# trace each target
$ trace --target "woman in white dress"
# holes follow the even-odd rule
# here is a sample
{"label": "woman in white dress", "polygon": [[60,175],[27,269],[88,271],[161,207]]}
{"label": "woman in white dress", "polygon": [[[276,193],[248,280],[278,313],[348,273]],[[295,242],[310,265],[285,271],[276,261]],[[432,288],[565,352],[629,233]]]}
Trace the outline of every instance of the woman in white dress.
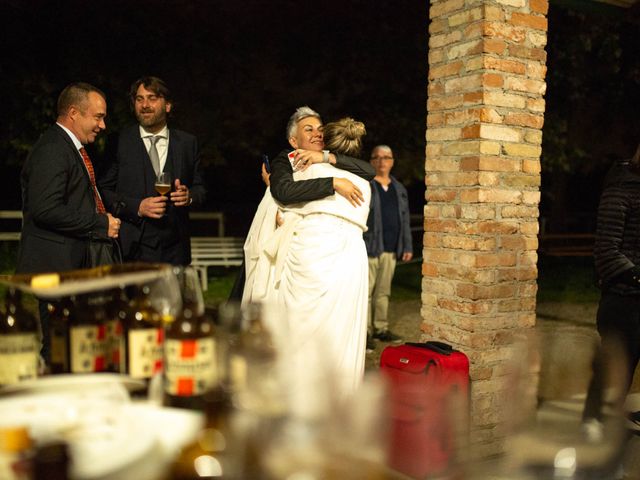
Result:
{"label": "woman in white dress", "polygon": [[[342,154],[358,154],[361,147],[361,138],[365,133],[364,124],[347,118],[323,127],[319,115],[307,107],[301,107],[291,118],[288,129],[289,143],[296,150],[283,152],[273,160],[270,191],[284,215],[284,224],[276,230],[274,205],[266,193],[247,240],[247,277],[244,300],[277,303],[286,312],[293,363],[310,371],[319,366],[309,364],[306,354],[311,346],[322,346],[324,366],[334,380],[335,391],[342,397],[351,393],[359,386],[364,372],[368,283],[367,255],[361,234],[366,228],[370,197],[369,181],[374,173],[370,164]],[[325,134],[329,150],[325,150]]]}

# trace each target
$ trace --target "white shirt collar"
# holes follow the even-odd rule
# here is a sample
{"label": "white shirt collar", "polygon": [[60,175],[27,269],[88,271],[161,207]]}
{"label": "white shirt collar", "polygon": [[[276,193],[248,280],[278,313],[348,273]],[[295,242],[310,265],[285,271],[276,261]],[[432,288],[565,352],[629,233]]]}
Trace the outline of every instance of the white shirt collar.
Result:
{"label": "white shirt collar", "polygon": [[146,138],[150,136],[155,136],[153,135],[163,138],[168,138],[168,126],[166,125],[158,132],[157,133],[153,133],[146,130],[140,125],[139,124],[139,129],[141,138]]}
{"label": "white shirt collar", "polygon": [[69,136],[76,147],[77,150],[80,150],[83,146],[82,144],[73,132],[72,132],[66,127],[58,122],[55,123],[62,128]]}

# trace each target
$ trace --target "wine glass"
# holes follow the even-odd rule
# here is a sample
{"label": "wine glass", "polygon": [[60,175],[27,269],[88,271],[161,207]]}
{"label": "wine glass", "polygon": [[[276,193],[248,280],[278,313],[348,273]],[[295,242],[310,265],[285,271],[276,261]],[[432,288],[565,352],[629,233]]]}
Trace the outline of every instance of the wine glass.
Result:
{"label": "wine glass", "polygon": [[170,173],[166,172],[161,172],[157,175],[154,187],[159,194],[163,196],[167,194],[171,191],[171,177]]}

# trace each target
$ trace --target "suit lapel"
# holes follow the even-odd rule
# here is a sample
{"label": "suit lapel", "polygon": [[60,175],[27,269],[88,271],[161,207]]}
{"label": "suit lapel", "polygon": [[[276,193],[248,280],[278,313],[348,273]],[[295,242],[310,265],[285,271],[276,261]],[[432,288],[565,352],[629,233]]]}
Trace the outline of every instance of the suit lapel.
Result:
{"label": "suit lapel", "polygon": [[137,123],[131,130],[131,140],[133,148],[131,150],[134,159],[137,158],[137,164],[140,169],[140,174],[143,178],[144,192],[145,195],[150,195],[155,194],[154,186],[155,178],[155,173],[152,166],[147,149],[141,136]]}
{"label": "suit lapel", "polygon": [[[176,135],[171,134],[171,130],[168,130],[169,135],[168,140],[169,140],[168,144],[167,159],[165,166],[165,171],[171,171],[173,179],[173,183],[175,183],[175,179],[181,177],[181,173],[182,169],[179,154],[178,156],[180,142]],[[172,170],[167,170],[168,166]]]}

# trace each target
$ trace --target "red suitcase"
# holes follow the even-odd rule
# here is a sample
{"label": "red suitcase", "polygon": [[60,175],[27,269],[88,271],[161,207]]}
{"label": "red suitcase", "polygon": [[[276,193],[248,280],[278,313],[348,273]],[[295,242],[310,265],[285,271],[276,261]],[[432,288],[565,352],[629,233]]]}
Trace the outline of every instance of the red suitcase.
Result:
{"label": "red suitcase", "polygon": [[403,345],[386,347],[381,354],[380,365],[382,373],[388,378],[390,385],[391,415],[391,432],[388,456],[388,463],[391,468],[417,479],[437,478],[448,475],[455,466],[457,456],[468,431],[469,403],[469,362],[466,355],[441,342],[430,342],[422,343],[407,343]]}

